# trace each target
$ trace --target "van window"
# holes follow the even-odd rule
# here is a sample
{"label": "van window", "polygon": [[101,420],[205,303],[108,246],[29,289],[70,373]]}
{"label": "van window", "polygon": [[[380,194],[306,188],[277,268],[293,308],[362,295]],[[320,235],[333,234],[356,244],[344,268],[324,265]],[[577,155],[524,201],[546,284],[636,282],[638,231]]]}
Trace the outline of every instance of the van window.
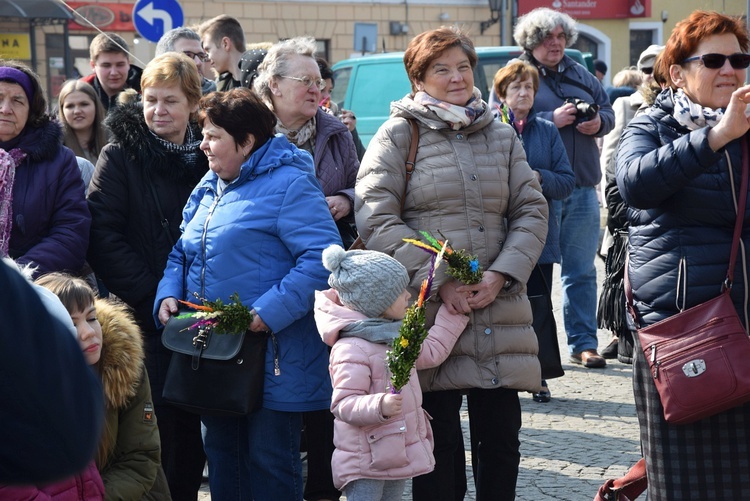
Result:
{"label": "van window", "polygon": [[494,77],[498,70],[504,67],[506,64],[512,57],[493,58],[480,58],[476,69],[475,70],[475,85],[481,92],[484,100],[488,102],[493,83]]}
{"label": "van window", "polygon": [[402,98],[409,92],[411,88],[403,63],[398,61],[381,64],[363,64],[358,67],[356,78],[356,86],[351,95],[352,99],[350,105],[351,109],[358,115],[367,116],[377,116],[384,117],[383,122],[389,115],[391,102]]}
{"label": "van window", "polygon": [[334,87],[331,93],[331,101],[337,104],[342,109],[344,102],[351,75],[352,70],[351,66],[335,70],[333,75]]}

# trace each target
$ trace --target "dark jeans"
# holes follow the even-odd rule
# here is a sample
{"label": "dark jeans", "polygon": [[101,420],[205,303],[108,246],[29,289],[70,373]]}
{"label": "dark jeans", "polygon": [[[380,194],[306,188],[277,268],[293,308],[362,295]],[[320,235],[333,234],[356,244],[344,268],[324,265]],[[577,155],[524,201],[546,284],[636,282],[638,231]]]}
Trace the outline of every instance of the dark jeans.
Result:
{"label": "dark jeans", "polygon": [[337,490],[333,484],[331,462],[332,455],[334,450],[333,436],[334,428],[334,418],[330,410],[311,411],[303,413],[303,423],[305,430],[304,436],[306,445],[307,457],[307,478],[304,490],[304,500],[315,501],[324,499],[337,500],[341,497],[341,492]]}
{"label": "dark jeans", "polygon": [[[514,501],[520,458],[518,433],[521,425],[521,410],[517,390],[490,389],[469,389],[467,395],[472,447],[472,464],[478,501]],[[431,422],[435,443],[434,453],[436,462],[434,472],[413,479],[413,501],[455,501],[464,499],[466,488],[464,447],[459,413],[462,401],[461,390],[423,393],[423,408],[434,418]]]}
{"label": "dark jeans", "polygon": [[200,416],[195,414],[184,411],[168,404],[160,405],[156,404],[155,408],[161,443],[161,460],[173,501],[197,501],[198,494],[202,481],[202,475],[206,459],[203,447]]}

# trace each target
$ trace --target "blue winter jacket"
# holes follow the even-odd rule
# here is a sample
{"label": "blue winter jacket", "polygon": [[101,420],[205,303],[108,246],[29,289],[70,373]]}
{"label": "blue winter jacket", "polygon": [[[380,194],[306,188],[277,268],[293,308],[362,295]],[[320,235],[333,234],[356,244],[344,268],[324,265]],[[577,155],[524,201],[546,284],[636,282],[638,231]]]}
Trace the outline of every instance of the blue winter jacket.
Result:
{"label": "blue winter jacket", "polygon": [[[321,262],[322,251],[331,244],[340,243],[340,238],[315,175],[311,157],[288,142],[284,136],[277,135],[256,151],[241,167],[239,178],[227,185],[221,196],[217,194],[217,175],[210,170],[194,189],[183,212],[182,235],[170,254],[164,276],[157,289],[155,313],[164,298],[171,297],[194,300],[191,293],[196,292],[206,299],[228,301],[231,294],[237,292],[242,302],[255,310],[273,333],[276,343],[270,337],[267,351],[264,408],[289,412],[327,409],[330,405],[331,387],[327,369],[328,353],[317,332],[312,313],[315,289],[326,289],[328,274]],[[186,263],[186,290],[182,291],[183,262]],[[274,358],[278,358],[280,374],[274,375]]]}
{"label": "blue winter jacket", "polygon": [[538,261],[539,264],[559,263],[561,259],[560,240],[561,201],[569,196],[575,187],[575,176],[570,166],[566,152],[557,128],[553,123],[538,116],[532,108],[522,132],[521,137],[530,167],[541,174],[542,192],[548,202],[549,207],[548,230],[546,242]]}
{"label": "blue winter jacket", "polygon": [[[677,313],[684,297],[686,307],[694,306],[718,295],[727,270],[736,215],[729,172],[733,173],[735,190],[739,191],[742,161],[740,140],[734,140],[715,153],[708,144],[708,126],[690,132],[673,118],[674,108],[670,89],[659,94],[654,105],[646,114],[634,118],[624,130],[616,154],[616,173],[618,189],[628,206],[629,234],[629,262],[628,272],[634,298],[634,303],[641,325],[649,325]],[[736,266],[731,294],[742,320],[746,319],[745,304],[747,267],[741,248]],[[750,204],[745,213],[742,240],[746,250],[750,245]],[[682,294],[682,282],[686,280],[686,294]]]}

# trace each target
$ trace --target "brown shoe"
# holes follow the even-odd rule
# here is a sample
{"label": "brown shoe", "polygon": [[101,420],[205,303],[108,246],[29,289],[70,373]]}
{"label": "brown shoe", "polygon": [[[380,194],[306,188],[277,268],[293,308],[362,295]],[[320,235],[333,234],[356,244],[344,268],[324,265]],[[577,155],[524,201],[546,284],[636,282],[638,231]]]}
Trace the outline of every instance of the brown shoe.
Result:
{"label": "brown shoe", "polygon": [[578,354],[570,354],[570,361],[577,364],[580,364],[588,368],[602,368],[606,367],[606,360],[598,354],[596,350],[591,349],[589,350],[585,350]]}

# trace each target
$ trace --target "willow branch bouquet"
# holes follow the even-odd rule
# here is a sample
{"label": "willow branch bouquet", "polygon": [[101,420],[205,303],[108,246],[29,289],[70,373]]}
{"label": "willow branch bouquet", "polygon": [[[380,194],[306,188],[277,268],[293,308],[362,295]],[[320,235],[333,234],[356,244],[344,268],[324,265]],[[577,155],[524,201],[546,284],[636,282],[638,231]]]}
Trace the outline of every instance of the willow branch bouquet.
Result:
{"label": "willow branch bouquet", "polygon": [[253,319],[253,315],[247,307],[241,303],[238,293],[234,292],[230,297],[230,303],[225,303],[220,299],[209,301],[201,297],[196,293],[192,294],[201,301],[201,305],[179,300],[183,305],[197,311],[179,314],[180,317],[189,316],[196,318],[197,322],[184,330],[210,330],[218,334],[230,334],[243,333],[248,330],[249,326]]}
{"label": "willow branch bouquet", "polygon": [[477,257],[469,254],[464,250],[459,250],[453,249],[443,235],[443,241],[437,239],[425,231],[420,231],[420,233],[427,243],[414,239],[402,239],[406,242],[418,247],[434,256],[440,256],[448,264],[447,273],[465,284],[471,285],[480,283],[483,277],[483,273]]}

